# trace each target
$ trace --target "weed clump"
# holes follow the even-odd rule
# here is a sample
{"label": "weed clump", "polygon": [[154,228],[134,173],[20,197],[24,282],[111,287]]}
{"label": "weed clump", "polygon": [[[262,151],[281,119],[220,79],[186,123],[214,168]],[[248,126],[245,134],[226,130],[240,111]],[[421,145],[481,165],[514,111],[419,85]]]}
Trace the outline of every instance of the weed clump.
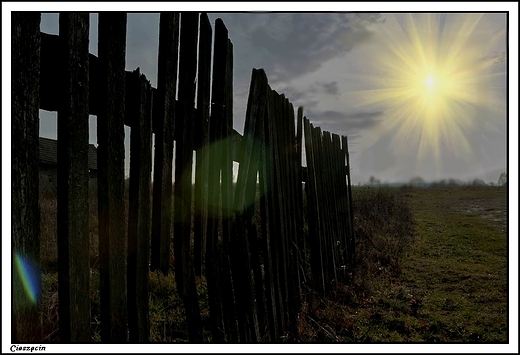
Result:
{"label": "weed clump", "polygon": [[353,189],[354,229],[356,242],[355,265],[354,274],[356,283],[364,288],[370,288],[370,284],[382,277],[386,279],[397,277],[401,270],[400,266],[401,258],[405,249],[413,241],[414,225],[413,214],[404,195],[388,188],[367,188]]}
{"label": "weed clump", "polygon": [[[291,341],[300,342],[373,342],[370,335],[373,330],[389,322],[389,328],[401,335],[409,330],[400,317],[417,315],[418,300],[407,289],[396,282],[401,271],[401,264],[403,253],[413,240],[414,230],[414,219],[407,199],[407,195],[398,190],[389,188],[355,187],[352,191],[354,216],[355,256],[351,278],[337,284],[333,292],[326,295],[315,294],[304,302],[298,324],[298,335]],[[397,337],[388,341],[402,341],[402,337]],[[387,315],[392,313],[392,319]]]}

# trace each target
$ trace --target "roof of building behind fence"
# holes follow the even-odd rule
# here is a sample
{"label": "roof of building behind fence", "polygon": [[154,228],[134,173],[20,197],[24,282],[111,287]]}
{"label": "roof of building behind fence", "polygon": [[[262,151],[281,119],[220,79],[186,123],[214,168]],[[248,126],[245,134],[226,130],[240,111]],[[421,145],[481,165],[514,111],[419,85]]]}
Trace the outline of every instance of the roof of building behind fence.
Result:
{"label": "roof of building behind fence", "polygon": [[[39,137],[39,162],[45,164],[53,165],[57,165],[57,140]],[[97,170],[97,149],[93,144],[89,144],[88,149],[88,166],[90,170]]]}

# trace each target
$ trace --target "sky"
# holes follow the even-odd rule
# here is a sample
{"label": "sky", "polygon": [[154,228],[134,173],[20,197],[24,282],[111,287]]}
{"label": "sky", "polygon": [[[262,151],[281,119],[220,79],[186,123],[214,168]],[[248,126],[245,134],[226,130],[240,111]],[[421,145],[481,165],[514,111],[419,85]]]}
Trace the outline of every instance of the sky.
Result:
{"label": "sky", "polygon": [[[366,183],[373,176],[383,182],[406,182],[418,175],[428,182],[452,178],[468,181],[479,178],[487,182],[496,182],[501,172],[506,171],[507,87],[507,25],[505,13],[415,13],[317,12],[295,13],[268,12],[209,13],[212,26],[217,18],[223,19],[234,47],[234,128],[242,134],[252,68],[264,68],[272,89],[284,94],[297,107],[303,106],[305,115],[316,127],[348,137],[353,184]],[[140,69],[155,87],[157,81],[158,13],[128,13],[126,70]],[[41,125],[40,136],[56,139],[56,114],[40,110]],[[42,14],[41,32],[58,34],[58,13]],[[97,55],[97,14],[92,12],[90,27],[90,52]],[[90,117],[90,142],[96,144],[95,116]],[[126,128],[126,143],[129,147],[129,128]]]}

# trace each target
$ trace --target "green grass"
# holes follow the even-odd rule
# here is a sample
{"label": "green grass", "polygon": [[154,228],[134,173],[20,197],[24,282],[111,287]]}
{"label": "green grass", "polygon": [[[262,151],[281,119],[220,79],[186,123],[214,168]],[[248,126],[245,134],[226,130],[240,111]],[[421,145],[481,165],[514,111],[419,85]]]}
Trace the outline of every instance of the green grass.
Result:
{"label": "green grass", "polygon": [[[507,326],[507,257],[505,225],[500,221],[487,219],[481,212],[492,207],[498,214],[505,214],[505,190],[501,188],[484,188],[430,189],[418,189],[410,193],[410,204],[414,212],[417,228],[416,242],[410,248],[407,258],[403,259],[401,282],[407,285],[410,289],[417,290],[422,302],[419,319],[430,325],[429,331],[417,333],[417,339],[427,341],[467,341],[506,342]],[[481,208],[469,212],[465,211],[470,202],[479,200]]]}
{"label": "green grass", "polygon": [[[371,289],[343,315],[354,319],[352,340],[363,342],[507,342],[507,259],[505,221],[505,192],[503,188],[458,188],[417,189],[409,190],[403,189],[386,192],[388,196],[397,195],[406,200],[412,212],[415,226],[413,242],[406,247],[401,258],[398,272],[369,276]],[[396,215],[385,215],[390,219],[400,218]],[[489,218],[490,211],[498,218]],[[473,209],[466,208],[473,202]]]}

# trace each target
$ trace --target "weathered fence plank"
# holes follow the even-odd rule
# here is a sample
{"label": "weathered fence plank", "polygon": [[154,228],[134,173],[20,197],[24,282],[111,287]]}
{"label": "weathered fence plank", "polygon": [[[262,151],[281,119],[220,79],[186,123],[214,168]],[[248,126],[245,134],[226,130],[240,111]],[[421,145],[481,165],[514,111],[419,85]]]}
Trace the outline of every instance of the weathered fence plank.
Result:
{"label": "weathered fence plank", "polygon": [[[303,129],[303,107],[299,107],[297,113],[296,142],[296,154],[295,158],[296,176],[296,201],[297,213],[296,218],[298,230],[297,229],[298,237],[297,243],[298,251],[298,266],[300,278],[300,285],[303,286],[306,280],[306,247],[304,235],[304,222],[303,199],[303,178],[302,157],[303,147],[302,149]],[[302,291],[304,290],[300,290],[300,298]]]}
{"label": "weathered fence plank", "polygon": [[129,111],[133,113],[131,118],[132,124],[130,142],[130,174],[128,224],[128,255],[127,272],[129,341],[146,342],[150,340],[150,330],[148,306],[150,237],[151,229],[151,201],[150,196],[152,156],[152,131],[151,127],[152,119],[152,92],[150,82],[137,69],[134,73],[133,81],[127,82],[127,90],[135,91],[135,99],[132,103],[134,107]]}
{"label": "weathered fence plank", "polygon": [[209,172],[208,191],[209,197],[208,208],[207,241],[206,245],[205,266],[209,300],[212,335],[212,342],[223,342],[225,338],[225,331],[221,285],[219,281],[221,269],[218,245],[219,237],[219,227],[222,217],[221,194],[221,172],[223,168],[222,156],[224,151],[222,141],[223,128],[225,124],[225,86],[228,32],[221,19],[216,19],[215,24],[215,32],[213,61],[210,130]]}
{"label": "weathered fence plank", "polygon": [[[266,312],[264,298],[264,286],[260,256],[261,246],[259,242],[259,238],[255,218],[255,211],[258,191],[257,176],[260,168],[260,164],[262,148],[261,141],[262,132],[264,128],[265,111],[265,101],[259,103],[264,106],[263,110],[258,112],[254,129],[252,133],[253,144],[250,156],[245,158],[250,158],[249,172],[247,184],[245,192],[245,204],[242,216],[244,225],[249,244],[250,256],[250,264],[252,269],[255,294],[257,318],[260,340],[265,339],[266,333]],[[260,99],[266,99],[266,93]]]}
{"label": "weathered fence plank", "polygon": [[228,39],[227,30],[225,31],[226,43],[225,74],[223,79],[224,85],[222,105],[223,103],[223,120],[221,136],[223,145],[222,154],[221,192],[222,196],[222,230],[223,236],[227,243],[229,242],[230,228],[233,211],[233,171],[232,148],[233,118],[233,47],[231,41]]}
{"label": "weathered fence plank", "polygon": [[321,133],[322,139],[322,165],[324,169],[322,171],[325,184],[322,187],[323,205],[325,208],[327,218],[326,219],[326,228],[327,232],[325,236],[327,261],[327,283],[330,292],[336,279],[336,266],[335,245],[336,235],[335,206],[334,185],[332,187],[330,153],[330,145],[331,143],[330,132],[325,131]]}
{"label": "weathered fence plank", "polygon": [[[341,251],[344,237],[343,222],[341,216],[342,208],[341,210],[343,194],[342,193],[342,185],[340,171],[344,171],[344,164],[341,166],[338,158],[338,152],[340,151],[340,147],[338,137],[331,133],[330,136],[331,155],[330,159],[332,164],[331,178],[334,184],[335,202],[336,213],[334,213],[336,229],[336,234],[334,242],[335,246],[334,246],[336,265],[336,283],[340,283],[342,275],[340,272],[341,266],[345,264],[342,262]],[[343,174],[343,181],[345,177]]]}
{"label": "weathered fence plank", "polygon": [[328,227],[327,240],[328,266],[329,283],[332,285],[336,282],[337,278],[337,241],[337,208],[336,203],[337,201],[336,186],[333,179],[333,171],[334,165],[332,161],[332,142],[330,132],[324,130],[322,139],[323,145],[322,159],[324,168],[323,172],[324,174],[325,184],[322,190],[324,194],[324,206],[327,205]]}
{"label": "weathered fence plank", "polygon": [[[338,255],[339,268],[343,268],[346,264],[345,255],[344,253],[347,239],[347,230],[345,226],[347,216],[345,208],[346,196],[346,192],[345,168],[344,157],[342,162],[342,156],[341,152],[340,137],[336,134],[332,134],[332,158],[334,163],[333,177],[336,188],[336,207],[337,209],[336,216],[338,227],[338,236],[337,241],[338,245],[337,249]],[[344,274],[339,274],[340,280]]]}
{"label": "weathered fence plank", "polygon": [[281,226],[284,231],[282,242],[284,267],[283,272],[283,277],[285,281],[284,294],[285,309],[284,316],[286,326],[285,329],[290,325],[289,315],[292,307],[289,303],[291,299],[291,292],[290,288],[292,283],[290,279],[291,273],[291,258],[290,241],[292,237],[292,230],[291,232],[292,222],[290,212],[290,188],[288,182],[288,169],[287,144],[286,139],[289,134],[285,124],[287,120],[286,114],[286,99],[284,93],[278,96],[278,109],[276,122],[278,126],[277,132],[278,140],[277,154],[279,162],[280,175],[279,188],[281,200],[280,202],[281,216],[283,216],[283,222]]}
{"label": "weathered fence plank", "polygon": [[306,187],[308,215],[307,221],[309,228],[309,237],[311,269],[313,288],[320,293],[325,291],[322,254],[321,247],[321,227],[322,223],[321,218],[321,206],[318,202],[318,195],[317,188],[318,184],[317,167],[315,163],[317,159],[315,145],[315,135],[314,128],[307,118],[304,120],[304,126],[306,150],[307,170],[307,178]]}
{"label": "weathered fence plank", "polygon": [[321,223],[321,233],[319,241],[321,246],[323,274],[324,272],[325,291],[329,290],[329,269],[331,260],[330,260],[329,255],[328,240],[330,236],[329,227],[329,216],[328,203],[325,203],[326,199],[324,195],[324,187],[326,183],[324,169],[325,169],[323,149],[323,136],[320,127],[314,127],[314,138],[313,140],[316,157],[315,162],[317,166],[316,174],[318,183],[317,186],[318,198],[318,202],[322,216],[320,219]]}
{"label": "weathered fence plank", "polygon": [[[12,319],[11,342],[38,342],[42,340],[42,321],[40,313],[41,299],[40,240],[40,223],[38,197],[39,193],[39,175],[38,171],[39,149],[39,121],[40,59],[40,12],[12,12],[11,68],[12,78],[11,86],[12,94],[11,166],[12,226]],[[33,280],[28,289],[24,287],[24,282],[28,285],[29,280]]]}
{"label": "weathered fence plank", "polygon": [[250,248],[250,242],[249,233],[253,233],[251,228],[247,228],[251,215],[249,210],[254,209],[254,200],[256,192],[258,166],[259,148],[255,140],[256,135],[255,131],[262,127],[261,122],[265,114],[265,101],[268,88],[266,75],[263,71],[253,69],[246,113],[246,118],[244,130],[244,158],[241,164],[238,174],[234,200],[234,206],[236,213],[235,229],[232,235],[231,252],[233,267],[233,278],[237,307],[237,315],[240,327],[245,328],[245,339],[240,340],[247,342],[256,342],[260,340],[259,334],[254,285],[251,274],[251,262],[249,258]]}
{"label": "weathered fence plank", "polygon": [[89,276],[90,276],[88,218],[89,214],[88,201],[88,181],[89,177],[88,160],[89,122],[88,109],[89,75],[88,47],[89,39],[89,13],[60,13],[59,20],[60,44],[58,59],[62,68],[60,78],[60,101],[57,118],[58,153],[57,181],[58,185],[57,206],[58,265],[60,342],[90,342],[90,299]]}
{"label": "weathered fence plank", "polygon": [[276,101],[277,93],[268,88],[267,99],[267,109],[265,126],[265,132],[266,158],[267,165],[265,174],[267,178],[266,183],[268,187],[266,190],[268,214],[269,230],[268,229],[269,237],[266,248],[269,247],[272,255],[272,279],[271,283],[274,287],[274,297],[271,302],[273,302],[276,309],[276,313],[272,320],[276,329],[273,341],[279,341],[285,326],[285,316],[284,318],[286,304],[284,295],[285,271],[284,255],[282,245],[282,241],[284,237],[284,231],[281,226],[282,220],[280,209],[282,198],[280,194],[279,182],[280,178],[280,165],[277,153],[278,142],[275,133],[277,131],[275,125],[277,108]]}
{"label": "weathered fence plank", "polygon": [[286,202],[285,197],[286,191],[284,190],[285,180],[284,170],[286,166],[285,164],[282,138],[283,134],[283,127],[280,123],[280,118],[283,114],[283,101],[284,97],[273,91],[272,101],[273,111],[269,110],[270,130],[270,134],[272,134],[273,150],[273,166],[275,177],[275,186],[277,202],[276,206],[277,210],[278,234],[278,238],[275,238],[276,246],[276,251],[278,258],[278,274],[280,289],[280,329],[284,330],[288,321],[288,261],[287,243],[288,235],[288,218],[285,206]]}
{"label": "weathered fence plank", "polygon": [[346,136],[342,136],[342,150],[346,158],[347,175],[348,193],[348,204],[349,208],[348,212],[349,216],[349,228],[348,261],[350,266],[352,266],[354,259],[355,248],[354,225],[353,206],[351,186],[351,175],[350,170],[351,168],[349,158],[348,143],[348,139]]}
{"label": "weathered fence plank", "polygon": [[[49,111],[58,111],[60,103],[60,97],[61,85],[60,81],[55,78],[62,74],[59,73],[65,69],[56,58],[56,54],[60,51],[60,35],[53,35],[45,33],[41,33],[40,84],[40,108]],[[88,104],[88,113],[94,115],[98,115],[98,94],[99,82],[97,78],[98,74],[98,58],[92,54],[88,54],[89,58],[89,66]]]}
{"label": "weathered fence plank", "polygon": [[192,188],[193,142],[193,129],[196,82],[198,27],[199,13],[183,12],[181,16],[180,45],[179,74],[179,115],[176,119],[176,127],[182,134],[177,141],[175,165],[174,233],[175,273],[178,293],[183,300],[188,328],[188,339],[192,342],[202,342],[202,331],[198,298],[195,282],[195,277],[193,269],[193,262],[190,250],[192,211]]}
{"label": "weathered fence plank", "polygon": [[97,127],[98,147],[98,206],[99,220],[101,320],[102,318],[101,334],[102,340],[106,342],[122,342],[127,341],[126,254],[124,188],[124,123],[125,101],[125,64],[126,42],[126,13],[112,12],[99,14],[99,25],[98,36],[100,97]]}
{"label": "weathered fence plank", "polygon": [[202,266],[202,256],[204,255],[207,230],[208,206],[208,171],[209,127],[210,105],[210,90],[212,29],[207,14],[202,13],[200,17],[200,27],[199,40],[197,100],[197,110],[195,116],[194,130],[195,134],[194,139],[196,155],[195,190],[194,202],[195,206],[194,227],[194,271],[196,276],[201,276]]}
{"label": "weathered fence plank", "polygon": [[318,196],[321,207],[322,217],[321,219],[323,223],[322,228],[321,245],[322,243],[322,257],[324,270],[326,291],[330,291],[331,281],[331,276],[333,272],[333,258],[331,254],[331,242],[333,230],[331,226],[331,214],[332,210],[329,202],[328,189],[324,187],[328,185],[328,165],[326,162],[325,146],[324,135],[320,127],[315,127],[317,146],[319,159],[318,160],[319,168],[318,172],[319,180]]}
{"label": "weathered fence plank", "polygon": [[267,318],[267,324],[269,328],[265,340],[274,342],[280,340],[280,335],[278,325],[278,313],[276,303],[276,295],[279,291],[275,266],[276,260],[273,248],[272,237],[271,233],[274,216],[273,195],[271,191],[274,175],[272,172],[272,159],[269,148],[268,120],[269,100],[270,89],[266,98],[268,106],[264,115],[263,128],[260,133],[259,138],[261,146],[259,174],[261,227],[263,259],[266,298],[266,302],[265,306]]}
{"label": "weathered fence plank", "polygon": [[229,251],[231,240],[231,236],[233,217],[233,138],[234,131],[233,128],[233,46],[230,40],[227,39],[226,71],[224,80],[225,84],[224,88],[225,92],[224,103],[224,122],[222,136],[225,143],[223,149],[222,182],[222,222],[223,244],[219,251],[220,259],[220,290],[223,302],[222,307],[226,337],[227,342],[238,342],[238,333],[235,304],[233,292],[231,269]]}
{"label": "weathered fence plank", "polygon": [[276,123],[277,127],[276,133],[278,142],[277,151],[278,164],[280,173],[279,187],[281,216],[283,216],[283,222],[281,227],[284,231],[282,240],[283,258],[284,267],[283,272],[283,277],[285,281],[284,294],[285,309],[284,316],[286,327],[290,325],[290,315],[292,311],[292,306],[290,302],[292,299],[292,292],[291,287],[294,281],[289,278],[292,276],[292,253],[291,242],[293,235],[293,224],[291,210],[291,199],[290,172],[288,152],[291,148],[288,140],[290,132],[287,126],[288,118],[287,105],[287,101],[284,94],[278,95],[278,106]]}
{"label": "weathered fence plank", "polygon": [[[254,78],[256,86],[252,85],[249,100],[256,94],[255,99],[261,101],[251,103],[248,117],[251,121],[246,121],[243,157],[238,175],[242,174],[243,180],[238,179],[235,197],[235,208],[237,212],[237,220],[236,237],[246,239],[243,245],[239,247],[238,252],[243,254],[247,247],[249,254],[248,262],[252,272],[252,286],[254,290],[254,303],[244,305],[255,313],[257,326],[250,332],[253,337],[251,341],[255,341],[254,334],[258,330],[258,340],[264,340],[267,334],[266,313],[264,298],[264,285],[260,255],[262,250],[255,220],[255,210],[258,188],[258,178],[261,156],[263,148],[261,144],[263,131],[265,124],[267,92],[268,88],[265,73],[257,72],[258,78]],[[237,194],[243,194],[240,198]]]}
{"label": "weathered fence plank", "polygon": [[181,134],[176,143],[174,205],[174,244],[176,279],[178,292],[183,297],[188,294],[188,288],[190,268],[190,262],[189,249],[190,245],[191,205],[192,192],[191,181],[193,158],[193,130],[195,91],[195,81],[197,62],[196,54],[197,50],[197,39],[198,13],[181,13],[179,80],[179,99],[175,126]]}
{"label": "weathered fence plank", "polygon": [[175,102],[177,79],[178,45],[179,41],[179,13],[160,13],[158,72],[157,86],[157,93],[154,97],[153,123],[155,135],[153,200],[151,250],[151,271],[159,269],[166,275],[169,269],[170,253],[170,237],[172,202],[172,168],[175,113]]}
{"label": "weathered fence plank", "polygon": [[296,135],[294,109],[292,104],[286,98],[286,146],[288,182],[287,190],[289,194],[287,202],[289,205],[290,224],[291,228],[288,248],[290,257],[289,261],[289,265],[291,275],[290,279],[289,294],[290,300],[289,317],[291,330],[295,332],[297,323],[297,316],[301,308],[300,288],[299,257],[298,243],[300,236],[300,229],[298,223],[299,222],[297,204],[297,189],[301,187],[301,181],[297,181],[297,168],[302,164],[297,161],[296,154]]}

